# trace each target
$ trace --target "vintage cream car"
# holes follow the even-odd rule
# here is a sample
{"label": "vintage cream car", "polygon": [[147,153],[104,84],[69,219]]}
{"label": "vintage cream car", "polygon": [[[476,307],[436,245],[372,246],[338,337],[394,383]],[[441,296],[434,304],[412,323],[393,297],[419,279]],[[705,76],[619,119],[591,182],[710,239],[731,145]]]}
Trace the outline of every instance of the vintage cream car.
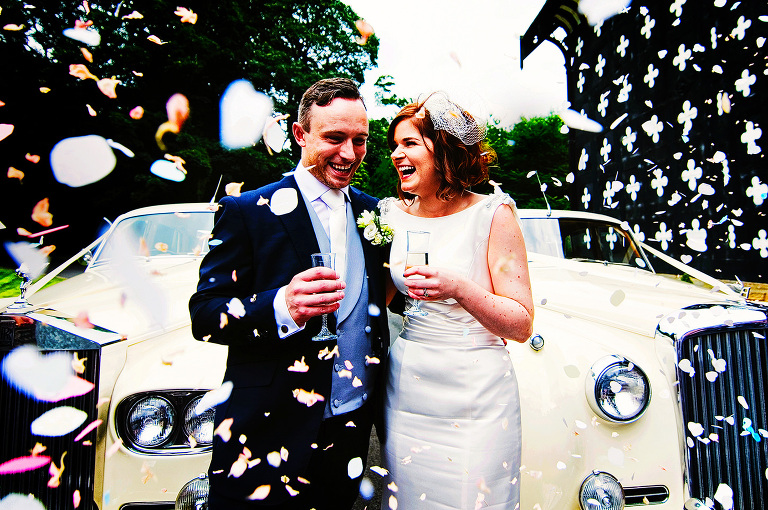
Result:
{"label": "vintage cream car", "polygon": [[[586,213],[521,210],[536,307],[534,334],[527,343],[507,346],[519,380],[523,422],[523,460],[519,478],[523,509],[619,509],[629,505],[680,509],[719,504],[723,508],[758,508],[766,491],[766,344],[767,311],[726,286],[638,242],[631,231],[613,218]],[[30,287],[17,302],[0,303],[0,348],[3,372],[0,419],[4,436],[0,450],[0,498],[20,498],[28,508],[105,510],[204,509],[211,441],[213,436],[211,396],[221,386],[227,349],[192,339],[187,303],[197,283],[199,263],[206,250],[214,218],[209,204],[179,204],[138,209],[118,218],[103,237],[69,261],[91,253],[85,272],[39,292],[42,281]],[[48,376],[63,359],[74,368],[56,387]],[[691,283],[653,271],[665,266],[664,273],[686,274]]]}

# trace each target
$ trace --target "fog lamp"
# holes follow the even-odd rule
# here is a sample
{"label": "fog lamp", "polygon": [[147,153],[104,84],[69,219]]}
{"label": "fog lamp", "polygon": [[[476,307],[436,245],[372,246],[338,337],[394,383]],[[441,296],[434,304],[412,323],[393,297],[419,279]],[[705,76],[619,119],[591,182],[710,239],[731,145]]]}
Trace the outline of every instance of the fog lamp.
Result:
{"label": "fog lamp", "polygon": [[196,478],[186,483],[179,492],[176,498],[175,506],[175,510],[208,510],[209,482],[207,475],[201,474]]}
{"label": "fog lamp", "polygon": [[622,510],[624,507],[624,492],[622,486],[615,477],[605,472],[593,471],[584,481],[581,486],[579,493],[579,502],[582,510]]}

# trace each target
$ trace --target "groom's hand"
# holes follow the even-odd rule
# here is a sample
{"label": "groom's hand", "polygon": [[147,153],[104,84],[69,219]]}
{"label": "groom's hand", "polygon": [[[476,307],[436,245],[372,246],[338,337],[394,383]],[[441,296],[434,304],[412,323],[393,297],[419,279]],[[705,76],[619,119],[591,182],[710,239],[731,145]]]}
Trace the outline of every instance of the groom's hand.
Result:
{"label": "groom's hand", "polygon": [[340,302],[344,295],[345,284],[333,269],[322,267],[316,267],[304,271],[294,276],[286,288],[285,297],[289,313],[297,325],[301,327],[312,317],[335,312],[340,306]]}

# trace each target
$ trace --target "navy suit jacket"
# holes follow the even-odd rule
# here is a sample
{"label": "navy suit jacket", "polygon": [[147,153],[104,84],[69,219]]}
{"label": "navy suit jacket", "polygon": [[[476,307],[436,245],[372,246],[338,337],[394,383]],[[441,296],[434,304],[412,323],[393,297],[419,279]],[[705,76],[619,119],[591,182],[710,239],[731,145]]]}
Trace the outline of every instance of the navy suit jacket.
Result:
{"label": "navy suit jacket", "polygon": [[[216,407],[215,426],[231,418],[229,441],[216,434],[210,470],[212,489],[235,499],[248,497],[258,485],[271,484],[270,500],[277,501],[288,496],[288,491],[276,489],[283,485],[279,479],[285,474],[295,485],[297,477],[305,473],[327,402],[303,403],[297,398],[305,392],[313,392],[327,399],[330,395],[334,358],[320,354],[323,349],[333,350],[336,341],[316,342],[310,340],[321,328],[321,317],[311,319],[303,330],[283,339],[279,339],[272,302],[279,288],[288,284],[294,275],[311,267],[311,254],[320,251],[307,208],[293,177],[289,177],[241,196],[222,198],[212,234],[211,250],[202,261],[197,291],[190,300],[193,336],[198,339],[227,345],[229,349],[224,380],[234,383],[230,399]],[[389,248],[373,245],[362,237],[362,229],[357,229],[361,237],[369,283],[369,301],[382,311],[378,316],[369,316],[374,353],[384,362],[389,341],[384,280]],[[271,200],[275,190],[293,188],[298,196],[298,205],[287,214],[275,215],[268,205],[257,205],[261,198]],[[375,210],[377,199],[350,187],[350,200],[355,219],[364,210]],[[259,458],[260,462],[238,477],[228,476],[233,464],[241,454],[252,460]],[[246,314],[238,319],[228,312],[228,305],[235,296],[242,302]],[[276,468],[267,462],[268,453],[281,452],[288,457]],[[302,361],[309,367],[307,371],[293,371],[288,368]],[[334,327],[333,315],[329,315],[329,329]],[[362,331],[360,341],[367,341]],[[379,373],[377,384],[384,380]]]}

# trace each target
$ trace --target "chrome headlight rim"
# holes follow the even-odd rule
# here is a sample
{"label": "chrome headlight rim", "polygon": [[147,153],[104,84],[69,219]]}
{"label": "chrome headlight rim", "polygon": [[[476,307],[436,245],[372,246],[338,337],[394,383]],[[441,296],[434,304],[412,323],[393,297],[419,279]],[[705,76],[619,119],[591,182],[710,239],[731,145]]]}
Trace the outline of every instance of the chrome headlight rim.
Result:
{"label": "chrome headlight rim", "polygon": [[[593,470],[584,480],[580,486],[578,499],[581,510],[592,510],[593,506],[588,503],[590,498],[592,486],[597,482],[601,485],[604,484],[609,484],[611,489],[618,493],[618,505],[612,507],[618,510],[623,510],[625,506],[625,496],[623,487],[616,477],[607,472],[597,470]],[[604,508],[602,505],[595,508]]]}
{"label": "chrome headlight rim", "polygon": [[[173,455],[200,454],[211,450],[212,444],[191,442],[187,433],[189,426],[185,427],[184,418],[189,408],[194,408],[191,402],[196,402],[210,390],[204,389],[161,389],[142,391],[123,397],[116,407],[114,415],[114,429],[117,437],[122,441],[123,445],[127,450],[144,455]],[[130,414],[136,404],[148,398],[159,398],[171,403],[175,416],[173,426],[167,440],[154,446],[145,446],[133,440],[128,421]]]}
{"label": "chrome headlight rim", "polygon": [[[130,407],[127,414],[125,422],[127,437],[132,444],[142,449],[149,449],[160,448],[171,440],[176,426],[177,418],[177,413],[172,403],[166,398],[160,395],[148,395],[136,400]],[[134,418],[134,413],[138,413],[140,406],[145,406],[150,407],[152,404],[158,410],[162,404],[165,414],[164,418],[170,422],[163,427],[166,429],[155,441],[143,442],[139,440],[140,434],[133,432],[131,423]]]}
{"label": "chrome headlight rim", "polygon": [[[587,399],[591,408],[598,416],[607,421],[614,423],[627,424],[638,420],[643,416],[651,401],[651,387],[649,379],[643,370],[631,360],[621,355],[613,354],[601,358],[593,364],[585,379],[585,390]],[[617,369],[635,373],[644,384],[643,401],[636,411],[623,416],[606,409],[601,403],[601,389],[610,371]]]}

